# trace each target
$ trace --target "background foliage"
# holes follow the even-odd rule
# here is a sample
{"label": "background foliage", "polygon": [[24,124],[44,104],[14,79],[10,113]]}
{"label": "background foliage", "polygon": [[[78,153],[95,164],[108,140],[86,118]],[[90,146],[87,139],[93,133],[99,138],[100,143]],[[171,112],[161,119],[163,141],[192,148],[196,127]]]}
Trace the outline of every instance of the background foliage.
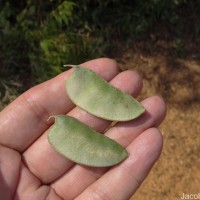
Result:
{"label": "background foliage", "polygon": [[[177,47],[182,49],[182,37],[186,34],[192,32],[195,38],[198,38],[200,30],[199,22],[196,17],[200,12],[200,1],[178,0],[135,0],[131,1],[127,0],[81,0],[83,1],[73,0],[69,1],[65,0],[60,0],[56,1],[52,0],[45,1],[39,0],[16,1],[12,0],[2,0],[0,6],[0,80],[6,77],[26,76],[31,85],[45,80],[59,73],[63,70],[63,64],[69,63],[76,64],[89,59],[101,56],[110,56],[116,52],[116,41],[124,40],[127,45],[128,40],[137,39],[146,34],[152,32],[156,33],[160,26],[172,32],[177,41]],[[190,13],[190,15],[185,16],[185,13]],[[188,24],[188,19],[192,22]]]}

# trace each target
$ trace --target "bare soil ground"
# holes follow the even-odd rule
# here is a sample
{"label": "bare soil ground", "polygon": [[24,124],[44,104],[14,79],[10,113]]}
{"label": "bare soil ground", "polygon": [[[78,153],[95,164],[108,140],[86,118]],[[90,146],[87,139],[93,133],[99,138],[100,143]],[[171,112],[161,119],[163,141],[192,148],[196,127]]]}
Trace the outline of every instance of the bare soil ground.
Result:
{"label": "bare soil ground", "polygon": [[179,58],[173,54],[178,50],[175,49],[173,41],[164,41],[160,40],[153,43],[148,44],[144,46],[145,42],[134,44],[132,50],[127,51],[119,60],[121,63],[124,69],[130,68],[138,71],[144,79],[144,87],[140,98],[144,98],[153,95],[160,95],[165,99],[168,109],[168,113],[166,118],[160,128],[164,138],[164,146],[163,151],[159,160],[154,167],[145,181],[136,193],[132,199],[137,200],[172,200],[181,199],[182,194],[196,194],[200,193],[200,61],[198,53],[192,43],[188,42],[186,49],[188,55],[183,58]]}

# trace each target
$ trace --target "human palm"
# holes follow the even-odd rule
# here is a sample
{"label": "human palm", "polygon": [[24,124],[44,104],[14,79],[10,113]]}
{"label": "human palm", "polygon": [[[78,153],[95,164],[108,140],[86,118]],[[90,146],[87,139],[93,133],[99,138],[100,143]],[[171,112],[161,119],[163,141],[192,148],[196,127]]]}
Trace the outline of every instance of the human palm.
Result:
{"label": "human palm", "polygon": [[[130,156],[121,163],[115,166],[107,168],[88,167],[76,164],[57,153],[50,145],[47,139],[48,129],[52,125],[52,121],[47,120],[51,115],[66,114],[75,117],[99,132],[104,132],[109,125],[109,121],[104,120],[91,115],[77,107],[70,101],[66,94],[64,85],[65,81],[72,71],[70,69],[54,78],[30,89],[15,100],[0,113],[0,199],[5,200],[51,200],[64,199],[69,200],[73,199],[82,200],[103,200],[107,199],[120,200],[126,200],[130,198],[144,179],[158,158],[162,149],[162,136],[157,128],[164,118],[166,112],[166,108],[163,100],[156,96],[145,99],[142,104],[147,111],[140,117],[131,121],[118,123],[113,127],[106,131],[106,135],[115,140],[128,150]],[[83,64],[83,66],[90,68],[99,74],[117,88],[136,97],[139,93],[142,87],[142,83],[141,79],[136,72],[128,70],[120,73],[118,68],[116,62],[106,58],[93,60]]]}

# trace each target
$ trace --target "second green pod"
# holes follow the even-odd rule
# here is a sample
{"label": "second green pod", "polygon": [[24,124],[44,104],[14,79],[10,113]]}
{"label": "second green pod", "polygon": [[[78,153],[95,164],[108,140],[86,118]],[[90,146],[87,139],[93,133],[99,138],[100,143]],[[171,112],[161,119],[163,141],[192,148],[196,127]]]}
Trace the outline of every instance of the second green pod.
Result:
{"label": "second green pod", "polygon": [[109,120],[114,121],[128,121],[136,118],[140,116],[145,110],[138,101],[131,96],[125,93],[114,87],[107,82],[94,72],[90,70],[80,66],[74,66],[73,69],[74,70],[66,82],[66,90],[69,97],[75,104],[84,110],[98,117]]}

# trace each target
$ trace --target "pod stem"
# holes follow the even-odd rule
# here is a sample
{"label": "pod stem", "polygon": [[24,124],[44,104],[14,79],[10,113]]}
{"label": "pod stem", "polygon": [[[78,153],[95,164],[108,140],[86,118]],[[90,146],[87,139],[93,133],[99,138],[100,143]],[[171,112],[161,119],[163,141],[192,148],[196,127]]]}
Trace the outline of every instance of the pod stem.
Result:
{"label": "pod stem", "polygon": [[50,121],[53,117],[55,121],[56,116],[52,115],[48,117],[47,121]]}
{"label": "pod stem", "polygon": [[65,65],[62,66],[65,67],[69,67],[74,68],[78,66],[78,65],[65,64]]}

